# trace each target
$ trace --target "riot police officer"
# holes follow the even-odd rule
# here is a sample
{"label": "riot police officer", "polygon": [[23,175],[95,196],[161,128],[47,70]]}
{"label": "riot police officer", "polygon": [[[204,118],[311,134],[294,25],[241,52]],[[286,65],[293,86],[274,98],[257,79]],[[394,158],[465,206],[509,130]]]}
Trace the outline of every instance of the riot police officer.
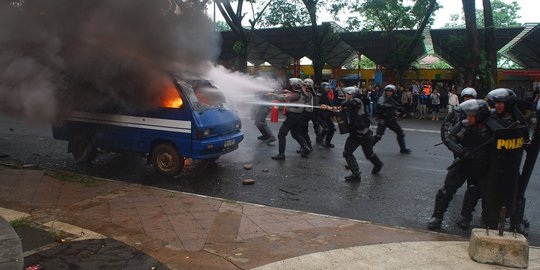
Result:
{"label": "riot police officer", "polygon": [[[477,183],[472,183],[469,181],[467,185],[467,189],[464,195],[460,219],[457,222],[458,227],[466,230],[470,227],[470,223],[472,219],[472,214],[480,196],[480,191]],[[450,132],[455,125],[466,119],[466,115],[459,106],[448,113],[441,126],[441,141],[446,144],[450,141]],[[465,101],[477,98],[477,91],[473,88],[469,87],[462,90],[461,95],[462,100]],[[458,183],[463,183],[468,179],[462,179],[460,180],[452,180]],[[457,174],[455,177],[461,176],[466,178],[466,174]],[[459,158],[455,155],[454,153],[454,158]]]}
{"label": "riot police officer", "polygon": [[[303,121],[305,120],[302,114],[304,110],[305,100],[303,97],[302,92],[303,83],[301,79],[297,78],[290,78],[289,83],[291,91],[284,91],[284,94],[278,95],[273,95],[273,97],[282,101],[289,101],[292,105],[286,107],[286,118],[279,130],[278,134],[279,148],[279,154],[271,158],[275,160],[285,160],[286,137],[290,130],[293,138],[298,142],[301,147],[302,153],[302,157],[306,157],[311,152],[306,141],[304,136],[302,135]],[[294,106],[294,104],[298,104],[302,106]]]}
{"label": "riot police officer", "polygon": [[372,170],[372,174],[377,174],[382,169],[383,164],[378,157],[373,151],[373,139],[372,132],[369,128],[370,124],[369,118],[364,109],[364,106],[359,95],[359,89],[355,87],[347,87],[342,90],[344,90],[346,98],[339,107],[332,107],[324,105],[321,105],[321,109],[338,110],[342,113],[346,113],[345,117],[349,135],[346,140],[343,155],[352,173],[351,175],[344,177],[346,181],[361,181],[361,173],[356,159],[354,155],[354,152],[360,145],[365,156],[374,166]]}
{"label": "riot police officer", "polygon": [[[318,118],[322,129],[321,134],[321,145],[327,148],[332,148],[335,146],[331,142],[335,132],[335,128],[333,120],[332,121],[333,114],[331,111],[325,110],[318,110]],[[319,105],[331,106],[331,101],[329,97],[329,94],[332,89],[329,83],[323,82],[320,88],[321,88],[319,100]]]}
{"label": "riot police officer", "polygon": [[[265,105],[257,105],[254,109],[254,118],[255,122],[254,123],[257,128],[260,132],[261,136],[257,137],[257,139],[264,141],[269,145],[277,140],[268,126],[266,120],[267,115],[271,110],[271,106]],[[269,93],[263,93],[259,95],[261,100],[267,101],[271,101]]]}
{"label": "riot police officer", "polygon": [[[312,144],[309,134],[309,121],[311,120],[314,125],[316,135],[317,137],[317,130],[318,124],[315,123],[313,107],[314,97],[314,82],[311,78],[307,78],[303,80],[303,85],[301,93],[302,99],[304,104],[309,106],[304,107],[302,115],[304,117],[302,123],[301,134],[304,138],[310,151],[313,151]],[[299,153],[302,153],[302,150],[300,149]]]}
{"label": "riot police officer", "polygon": [[[497,88],[488,93],[487,98],[494,109],[495,107],[495,113],[493,119],[499,124],[501,128],[517,128],[526,126],[526,119],[516,105],[517,98],[515,93],[513,90],[505,88]],[[526,200],[524,196],[529,179],[524,177],[519,177],[517,188],[517,194],[515,199],[515,203],[513,208],[513,212],[510,218],[511,226],[511,230],[520,233],[525,233],[524,218],[523,219]],[[493,221],[487,221],[487,223],[493,223],[494,219],[492,218]],[[528,134],[525,136],[528,141]],[[488,226],[493,224],[487,224]]]}
{"label": "riot police officer", "polygon": [[[456,124],[461,121],[465,119],[465,116],[462,111],[458,109],[456,110],[454,109],[448,113],[443,122],[441,126],[441,141],[444,142],[451,128]],[[477,93],[475,89],[470,87],[466,87],[468,88],[463,89],[460,96],[464,102],[470,99],[476,99]]]}
{"label": "riot police officer", "polygon": [[[490,149],[486,143],[492,136],[492,130],[484,123],[488,120],[490,113],[488,103],[482,100],[471,99],[460,104],[458,108],[466,117],[466,121],[460,121],[454,125],[449,133],[445,138],[444,144],[453,152],[456,157],[454,162],[449,168],[442,188],[438,190],[435,200],[434,212],[428,223],[428,228],[431,230],[439,229],[448,206],[458,188],[462,186],[466,180],[473,186],[478,187],[481,180],[487,173],[489,169],[489,163],[485,161],[489,159]],[[476,205],[477,197],[475,196],[474,204]],[[479,195],[479,190],[475,190]]]}
{"label": "riot police officer", "polygon": [[411,152],[411,149],[406,148],[403,130],[397,122],[397,112],[398,110],[404,113],[407,113],[404,109],[396,99],[395,96],[397,89],[395,85],[390,84],[384,87],[385,94],[379,97],[377,104],[377,112],[378,118],[377,120],[378,126],[376,130],[376,134],[374,137],[374,145],[382,138],[387,127],[391,130],[395,132],[397,137],[397,141],[400,148],[400,153],[404,153],[407,154]]}

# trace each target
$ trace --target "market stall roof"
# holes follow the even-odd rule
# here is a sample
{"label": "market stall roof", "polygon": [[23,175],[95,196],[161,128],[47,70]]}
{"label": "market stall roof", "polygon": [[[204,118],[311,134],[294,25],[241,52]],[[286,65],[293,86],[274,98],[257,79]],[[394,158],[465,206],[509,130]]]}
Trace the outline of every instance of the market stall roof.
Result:
{"label": "market stall roof", "polygon": [[[261,63],[268,62],[273,65],[283,66],[293,63],[294,59],[299,59],[306,57],[312,59],[313,55],[313,47],[311,27],[282,28],[275,28],[259,29],[255,30],[248,49],[248,60],[256,65]],[[329,59],[325,62],[332,67],[341,67],[356,51],[340,39],[338,33],[343,30],[335,27],[335,24],[331,23],[327,25],[319,25],[319,31],[323,32],[326,27],[331,27],[334,34],[330,34],[323,45],[323,53]],[[234,58],[235,54],[233,48],[235,40],[235,36],[232,31],[222,32],[222,49],[220,59],[225,60],[230,60]]]}
{"label": "market stall roof", "polygon": [[[360,53],[366,56],[377,64],[382,65],[388,69],[396,68],[397,61],[396,61],[399,55],[395,53],[400,48],[404,48],[410,39],[409,38],[417,32],[414,30],[397,30],[390,32],[376,31],[366,32],[348,32],[340,34],[342,40],[351,46]],[[406,65],[409,65],[415,61],[426,53],[423,43],[419,42],[413,49],[411,52],[407,52],[408,54],[412,54],[412,56]]]}
{"label": "market stall roof", "polygon": [[[433,29],[430,31],[435,53],[446,61],[455,68],[465,70],[469,62],[469,55],[470,51],[469,46],[467,43],[467,33],[466,29],[461,28],[457,29]],[[500,28],[496,30],[495,38],[496,42],[495,47],[497,51],[510,41],[524,29],[523,27],[515,27],[511,28]],[[479,29],[480,46],[484,46],[485,35],[483,29]]]}
{"label": "market stall roof", "polygon": [[[376,63],[390,69],[395,67],[400,55],[393,53],[406,45],[407,38],[415,34],[415,30],[398,30],[388,33],[380,31],[347,32],[332,23],[327,23],[334,29],[323,45],[323,52],[327,57],[326,63],[333,67],[339,67],[354,58],[358,52],[366,56]],[[271,28],[255,30],[248,48],[248,61],[256,65],[267,62],[275,66],[286,66],[292,64],[294,59],[300,59],[304,57],[313,58],[313,50],[311,26],[291,28]],[[540,68],[540,24],[532,24],[536,26],[522,36],[518,36],[527,27],[518,27],[497,29],[496,36],[496,49],[521,65],[527,68]],[[434,52],[455,68],[464,69],[468,62],[469,49],[466,43],[466,29],[434,29],[430,31]],[[233,49],[235,38],[233,31],[222,32],[222,42],[220,60],[233,60],[236,55]],[[426,54],[424,43],[420,41],[412,51],[407,53],[412,55],[409,65]],[[484,39],[483,29],[479,29],[481,45]],[[327,25],[318,25],[320,31],[326,29]]]}
{"label": "market stall roof", "polygon": [[510,44],[508,50],[503,52],[504,55],[525,68],[530,69],[540,69],[540,23],[533,23],[529,24],[525,24],[525,29],[516,37],[516,41],[514,44]]}

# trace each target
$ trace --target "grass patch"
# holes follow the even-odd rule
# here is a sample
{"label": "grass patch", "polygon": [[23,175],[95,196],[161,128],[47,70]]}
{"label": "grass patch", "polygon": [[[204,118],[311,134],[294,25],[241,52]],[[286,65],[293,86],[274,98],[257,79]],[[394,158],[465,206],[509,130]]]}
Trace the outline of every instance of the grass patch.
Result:
{"label": "grass patch", "polygon": [[13,220],[9,222],[10,224],[13,228],[17,228],[25,226],[30,226],[32,224],[30,220],[26,218],[18,218],[20,219]]}
{"label": "grass patch", "polygon": [[59,180],[68,182],[77,183],[87,187],[94,187],[99,185],[100,181],[90,176],[81,175],[73,173],[68,172],[54,171],[46,171],[45,174],[46,175]]}

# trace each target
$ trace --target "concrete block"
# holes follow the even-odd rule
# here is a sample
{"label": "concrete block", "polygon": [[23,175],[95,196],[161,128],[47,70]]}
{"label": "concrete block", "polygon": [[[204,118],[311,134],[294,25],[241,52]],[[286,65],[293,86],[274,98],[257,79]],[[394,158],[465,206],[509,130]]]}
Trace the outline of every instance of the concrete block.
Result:
{"label": "concrete block", "polygon": [[509,232],[504,232],[503,236],[499,236],[498,231],[494,230],[490,230],[488,234],[485,229],[481,229],[477,228],[472,230],[469,246],[469,256],[475,261],[480,263],[501,265],[503,266],[519,268],[527,268],[529,259],[529,247],[528,240],[521,234],[516,234]]}

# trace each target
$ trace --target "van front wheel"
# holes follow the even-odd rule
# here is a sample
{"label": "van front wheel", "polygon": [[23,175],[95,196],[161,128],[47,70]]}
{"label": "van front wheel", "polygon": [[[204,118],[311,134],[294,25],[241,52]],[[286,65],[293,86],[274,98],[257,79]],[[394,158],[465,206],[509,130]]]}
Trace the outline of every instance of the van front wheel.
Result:
{"label": "van front wheel", "polygon": [[69,148],[74,158],[77,163],[86,163],[91,162],[95,158],[96,154],[96,147],[92,143],[91,139],[86,135],[82,133],[78,133],[71,138],[69,142]]}
{"label": "van front wheel", "polygon": [[169,143],[162,143],[153,148],[151,158],[154,169],[159,173],[166,176],[175,176],[179,174],[182,170],[184,165],[184,159],[178,152],[177,148],[173,145]]}

